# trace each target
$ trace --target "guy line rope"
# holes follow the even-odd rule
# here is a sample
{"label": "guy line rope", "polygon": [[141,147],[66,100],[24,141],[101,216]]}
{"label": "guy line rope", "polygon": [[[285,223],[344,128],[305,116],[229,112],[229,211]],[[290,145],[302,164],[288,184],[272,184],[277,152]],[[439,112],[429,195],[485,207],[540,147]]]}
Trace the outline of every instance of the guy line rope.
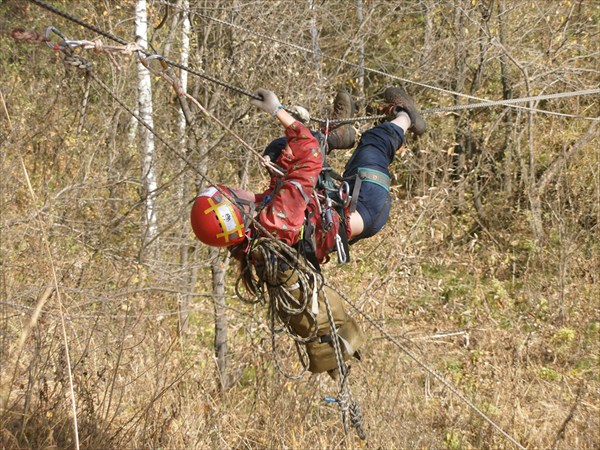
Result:
{"label": "guy line rope", "polygon": [[[434,377],[498,431],[508,440],[518,448],[523,449],[525,448],[520,444],[448,382],[439,374],[422,362],[404,346],[388,333],[377,322],[355,305],[342,293],[334,287],[329,286],[341,295],[348,304],[381,332],[389,341],[393,343],[423,369]],[[91,65],[81,57],[67,54],[67,63],[86,70],[95,81],[141,124],[157,137],[169,150],[173,152],[211,185],[217,185],[205,175],[199,172],[188,159],[174,148],[148,124],[128,107],[100,80],[91,72]],[[128,47],[129,43],[67,14],[38,0],[29,0],[57,14],[118,42]],[[257,98],[254,94],[235,87],[209,76],[200,73],[162,57],[159,58],[165,63],[197,75],[226,87],[233,89],[250,97]],[[150,57],[157,57],[137,47],[135,51]],[[301,261],[296,259],[296,263],[303,265]],[[342,378],[342,385],[346,383],[346,379]],[[254,223],[261,228],[259,223]],[[268,233],[263,228],[262,232]],[[289,249],[283,249],[286,253]],[[292,258],[296,256],[291,254]]]}
{"label": "guy line rope", "polygon": [[[64,54],[65,62],[74,67],[84,70],[87,76],[93,80],[142,125],[150,132],[168,149],[181,159],[201,177],[216,188],[227,198],[234,203],[236,202],[207,176],[197,169],[188,158],[172,146],[144,120],[130,108],[102,81],[92,72],[92,64],[80,56],[73,53],[73,49],[61,33],[55,28],[48,29],[64,39],[65,46],[55,46],[56,50],[61,50]],[[361,439],[367,439],[362,424],[362,414],[359,405],[353,397],[347,381],[347,369],[339,353],[339,346],[336,350],[336,357],[340,374],[340,382],[338,406],[341,414],[345,432],[348,432],[348,414],[352,425]],[[277,240],[253,217],[248,217],[262,233],[267,236],[260,245],[276,254],[281,258],[287,257],[288,261],[292,261],[296,267],[307,273],[312,273],[316,283],[316,274],[311,267],[307,266],[302,260],[298,259],[292,248]],[[215,117],[206,110],[200,103],[193,99],[195,103],[203,113],[223,127],[227,132],[234,133],[228,129]],[[176,81],[163,71],[160,75],[168,82],[172,83],[178,95],[184,95]],[[330,315],[330,330],[334,343],[338,342],[335,324],[331,325],[333,319]],[[139,57],[147,68],[150,57],[144,58]],[[249,149],[254,150],[239,137],[233,135]],[[325,296],[325,306],[329,308],[328,301]],[[276,250],[273,245],[278,245],[280,251]],[[242,214],[247,215],[242,208]]]}
{"label": "guy line rope", "polygon": [[[250,34],[271,41],[308,53],[317,55],[356,68],[418,86],[450,95],[480,101],[479,103],[475,103],[422,110],[422,114],[436,113],[496,106],[512,106],[516,108],[553,115],[590,120],[597,120],[595,118],[538,109],[522,106],[513,106],[518,103],[524,103],[535,100],[543,100],[566,97],[580,96],[600,93],[600,89],[591,89],[513,99],[491,101],[478,97],[453,91],[401,77],[375,69],[367,67],[336,57],[276,38],[270,35],[257,32],[233,23],[204,14],[164,0],[155,0],[156,2],[179,10]],[[385,116],[373,116],[362,118],[356,118],[355,121],[385,118]],[[319,123],[325,119],[315,119]],[[329,123],[342,123],[339,121],[332,121]]]}
{"label": "guy line rope", "polygon": [[[520,449],[525,449],[518,442],[448,382],[439,374],[424,363],[406,347],[391,335],[371,317],[354,304],[346,295],[333,286],[326,284],[337,292],[354,310],[381,332],[383,336],[395,345],[421,367],[446,387],[468,406],[494,427],[504,437]],[[96,77],[91,71],[92,65],[77,55],[66,55],[66,63],[78,68],[84,69],[92,79],[96,82],[119,104],[140,123],[156,136],[159,141],[180,158],[210,184],[216,185],[211,179],[198,171],[193,164],[187,158],[174,148],[158,133],[114,94],[106,84]],[[344,408],[343,412],[344,428],[347,428],[346,412],[350,413],[352,424],[357,430],[360,436],[364,436],[364,430],[362,430],[362,418],[358,404],[352,400],[351,393],[347,384],[347,377],[341,377],[342,387],[347,391],[346,398],[341,398],[339,402],[340,408]],[[335,356],[339,361],[338,351]],[[296,255],[290,255],[294,260]],[[300,262],[295,259],[295,263]],[[350,399],[350,405],[347,404]]]}

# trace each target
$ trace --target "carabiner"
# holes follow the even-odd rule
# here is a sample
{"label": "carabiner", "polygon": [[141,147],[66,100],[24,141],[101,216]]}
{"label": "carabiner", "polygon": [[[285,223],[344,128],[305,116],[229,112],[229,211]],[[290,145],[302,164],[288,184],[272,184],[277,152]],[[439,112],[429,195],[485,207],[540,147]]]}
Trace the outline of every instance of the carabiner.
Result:
{"label": "carabiner", "polygon": [[[137,54],[140,61],[152,74],[156,76],[160,76],[168,71],[169,67],[162,55],[156,54],[146,56],[140,51],[138,51]],[[157,60],[160,62],[162,70],[161,71],[157,71],[150,66],[150,61]]]}
{"label": "carabiner", "polygon": [[338,192],[339,197],[342,203],[344,208],[346,208],[350,203],[350,189],[349,185],[346,181],[342,181],[340,184]]}
{"label": "carabiner", "polygon": [[[56,28],[52,26],[48,26],[45,31],[46,44],[54,50],[64,51],[71,48],[66,37]],[[51,35],[52,33],[56,35],[63,40],[57,44],[51,43]]]}
{"label": "carabiner", "polygon": [[342,239],[339,234],[336,234],[335,237],[337,254],[338,258],[338,262],[341,264],[347,263],[348,261],[346,252],[345,252],[343,244]]}

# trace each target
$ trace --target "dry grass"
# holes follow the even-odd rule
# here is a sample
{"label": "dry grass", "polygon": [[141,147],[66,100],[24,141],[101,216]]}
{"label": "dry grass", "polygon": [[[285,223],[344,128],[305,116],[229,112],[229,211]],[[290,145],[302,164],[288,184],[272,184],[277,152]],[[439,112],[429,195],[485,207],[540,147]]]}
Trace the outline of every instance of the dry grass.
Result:
{"label": "dry grass", "polygon": [[[209,256],[205,247],[195,248],[188,222],[188,205],[179,202],[180,187],[194,183],[192,173],[181,173],[171,154],[160,153],[156,163],[162,182],[158,203],[162,235],[152,250],[140,245],[144,200],[139,189],[139,157],[135,144],[127,140],[129,119],[111,99],[93,89],[83,134],[75,136],[83,83],[80,75],[66,70],[46,48],[20,46],[1,34],[0,180],[0,449],[75,449],[73,397],[81,449],[346,449],[361,448],[502,449],[511,447],[491,426],[363,318],[357,317],[367,336],[362,361],[352,364],[352,393],[362,405],[368,442],[344,435],[338,410],[321,399],[335,396],[338,388],[326,375],[289,381],[275,369],[264,307],[244,305],[233,296],[234,267],[229,269],[227,289],[231,388],[221,391],[216,368]],[[327,280],[345,292],[365,313],[456,388],[515,439],[528,449],[600,449],[600,182],[595,141],[566,163],[542,199],[546,239],[537,244],[531,233],[525,180],[527,170],[525,120],[514,114],[514,132],[504,135],[495,112],[481,111],[471,117],[470,129],[485,160],[459,181],[452,176],[457,122],[449,115],[431,117],[429,133],[394,168],[394,201],[391,221],[377,237],[354,246],[350,265],[326,267]],[[534,92],[591,85],[593,49],[592,20],[578,17],[580,28],[557,48],[566,53],[560,84],[544,64],[561,64],[558,52],[541,57],[540,42],[555,43],[564,17],[588,5],[561,3],[562,12],[547,20],[542,1],[533,8],[517,9],[529,15],[509,24],[516,57],[539,64]],[[417,76],[440,85],[451,85],[455,37],[450,10],[432,24],[441,38],[424,64],[411,59],[415,48],[397,43],[407,38],[419,46],[420,17],[409,13],[422,2],[401,2],[389,18],[387,2],[376,3],[375,18],[390,27],[388,40],[379,27],[365,27],[381,52],[371,64],[386,70],[421,64]],[[250,86],[272,77],[274,89],[296,99],[317,99],[303,60],[294,51],[251,41],[223,68],[223,47],[201,54],[214,73]],[[585,132],[584,122],[539,116],[534,121],[536,170],[543,170]],[[194,129],[200,150],[210,149],[216,162],[210,170],[223,184],[234,180],[242,158],[220,132],[200,122]],[[210,99],[221,118],[241,117],[238,129],[258,148],[276,128],[264,118],[249,117],[247,104],[221,92]],[[95,68],[127,103],[133,105],[134,64],[123,59],[118,67],[98,58]],[[11,26],[42,27],[54,22],[18,2],[6,2],[0,15]],[[156,86],[157,129],[170,139],[175,135],[173,93]],[[125,7],[101,17],[100,2],[79,2],[78,7],[106,26],[113,19],[123,27],[131,25]],[[486,68],[478,95],[502,95],[496,68]],[[193,293],[188,334],[179,336],[178,309],[185,294]],[[477,227],[471,187],[480,180],[487,223]],[[332,55],[345,52],[338,46],[353,40],[338,38],[345,27],[330,10]],[[587,97],[552,106],[591,115],[598,107]],[[417,94],[431,107],[447,100],[435,91]],[[232,33],[215,25],[206,41],[219,43]],[[328,64],[326,78],[340,83],[350,75]],[[265,182],[266,176],[256,168],[249,174],[255,187]],[[350,152],[333,153],[333,164],[343,165]],[[499,158],[506,137],[511,164]],[[297,371],[298,361],[289,353],[284,366]],[[540,32],[523,37],[526,19]],[[30,175],[35,202],[24,180],[23,165]],[[91,38],[74,27],[63,27],[75,37]],[[416,23],[395,29],[397,17]],[[200,83],[201,98],[215,93]],[[488,49],[484,58],[498,58],[496,49]],[[523,80],[514,79],[515,97]],[[287,33],[302,27],[278,26]],[[367,94],[372,101],[379,84]],[[194,269],[199,279],[190,286]],[[292,67],[281,71],[282,60]],[[468,41],[473,52],[478,41]]]}
{"label": "dry grass", "polygon": [[[321,400],[336,393],[336,385],[325,376],[289,381],[275,370],[261,307],[252,308],[230,299],[230,340],[232,372],[237,380],[231,389],[221,393],[216,378],[209,298],[196,298],[189,336],[179,339],[175,295],[146,289],[158,285],[168,289],[163,272],[144,271],[132,261],[97,261],[84,279],[73,277],[63,285],[81,448],[364,448],[353,434],[344,436],[338,411]],[[569,314],[561,319],[549,305],[557,295],[556,286],[544,283],[549,275],[528,269],[519,277],[528,281],[527,285],[498,280],[499,268],[486,267],[484,259],[490,257],[489,251],[446,247],[430,240],[426,248],[380,246],[377,239],[356,246],[350,266],[330,268],[328,277],[360,303],[362,310],[468,397],[473,403],[527,448],[597,448],[600,442],[598,434],[598,354],[597,285],[581,285],[577,295],[564,297]],[[439,382],[425,372],[362,318],[368,339],[363,361],[352,366],[352,389],[363,408],[369,446],[385,448],[506,448],[510,444]],[[4,404],[1,417],[2,441],[5,448],[73,448],[73,416],[69,406],[68,377],[57,302],[48,302],[36,325],[29,325],[40,290],[34,282],[10,284],[2,322],[3,342],[2,389]],[[20,355],[17,339],[28,327],[32,330]],[[23,279],[27,272],[13,265],[11,279]],[[412,231],[411,242],[419,242],[418,234],[430,232],[425,226]],[[397,231],[387,226],[382,239]],[[63,270],[71,264],[65,257],[60,262]],[[507,256],[497,252],[492,260],[501,260]],[[296,360],[289,358],[286,364],[294,369]],[[585,274],[584,266],[575,272]],[[547,269],[553,262],[544,260]]]}

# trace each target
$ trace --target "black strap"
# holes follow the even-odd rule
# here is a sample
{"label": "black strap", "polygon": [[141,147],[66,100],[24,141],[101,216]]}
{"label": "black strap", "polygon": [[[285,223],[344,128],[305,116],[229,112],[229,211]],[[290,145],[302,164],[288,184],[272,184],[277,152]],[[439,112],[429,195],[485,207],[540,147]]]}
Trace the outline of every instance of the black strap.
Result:
{"label": "black strap", "polygon": [[316,256],[316,250],[314,236],[315,229],[313,224],[310,219],[313,216],[306,212],[302,234],[302,238],[293,246],[314,268],[317,272],[321,271],[319,263]]}
{"label": "black strap", "polygon": [[355,176],[355,182],[351,197],[351,202],[349,208],[349,213],[351,214],[356,211],[356,208],[358,201],[360,189],[362,183],[362,179],[357,173]]}
{"label": "black strap", "polygon": [[317,341],[320,343],[331,343],[332,341],[331,335],[323,335],[317,337]]}

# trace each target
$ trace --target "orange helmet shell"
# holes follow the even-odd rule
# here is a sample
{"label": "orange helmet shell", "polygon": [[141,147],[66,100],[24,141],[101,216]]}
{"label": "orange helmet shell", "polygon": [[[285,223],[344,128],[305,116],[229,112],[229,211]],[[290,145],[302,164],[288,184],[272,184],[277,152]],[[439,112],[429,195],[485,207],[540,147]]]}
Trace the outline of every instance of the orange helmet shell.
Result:
{"label": "orange helmet shell", "polygon": [[[196,237],[202,242],[210,246],[225,247],[241,243],[245,238],[245,227],[243,217],[239,207],[223,196],[223,195],[216,187],[211,186],[196,197],[191,212],[191,224]],[[217,185],[221,190],[233,198],[233,195],[229,189],[223,186]]]}

